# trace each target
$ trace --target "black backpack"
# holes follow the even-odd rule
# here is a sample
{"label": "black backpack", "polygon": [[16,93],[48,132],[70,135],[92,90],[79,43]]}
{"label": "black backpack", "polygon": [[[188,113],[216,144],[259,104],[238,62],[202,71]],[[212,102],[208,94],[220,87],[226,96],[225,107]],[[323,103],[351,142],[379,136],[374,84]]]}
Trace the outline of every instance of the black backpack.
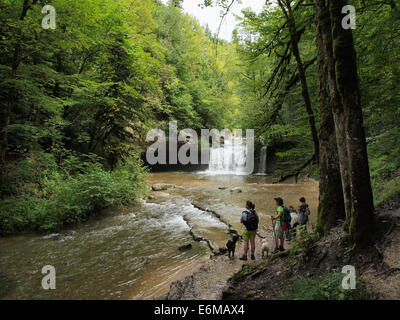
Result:
{"label": "black backpack", "polygon": [[258,226],[259,220],[254,210],[246,209],[248,210],[244,211],[246,214],[247,215],[246,220],[244,223],[248,231],[253,231],[258,229]]}
{"label": "black backpack", "polygon": [[310,212],[308,205],[306,204],[307,205],[302,205],[300,206],[299,219],[300,225],[304,225],[307,224],[309,218]]}
{"label": "black backpack", "polygon": [[283,222],[286,223],[288,226],[291,222],[291,217],[290,210],[286,207],[284,205]]}

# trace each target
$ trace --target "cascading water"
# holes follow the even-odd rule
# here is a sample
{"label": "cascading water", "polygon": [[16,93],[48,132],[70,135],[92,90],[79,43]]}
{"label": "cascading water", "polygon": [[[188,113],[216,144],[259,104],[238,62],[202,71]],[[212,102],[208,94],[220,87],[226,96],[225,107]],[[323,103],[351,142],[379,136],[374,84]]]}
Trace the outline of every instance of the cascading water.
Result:
{"label": "cascading water", "polygon": [[218,146],[212,146],[210,150],[210,155],[209,168],[208,172],[212,174],[232,174],[236,175],[249,174],[246,171],[246,144],[243,138],[234,138],[233,141],[225,141],[224,145]]}
{"label": "cascading water", "polygon": [[267,154],[267,146],[263,146],[260,151],[260,160],[258,170],[258,174],[261,175],[265,175],[266,173]]}

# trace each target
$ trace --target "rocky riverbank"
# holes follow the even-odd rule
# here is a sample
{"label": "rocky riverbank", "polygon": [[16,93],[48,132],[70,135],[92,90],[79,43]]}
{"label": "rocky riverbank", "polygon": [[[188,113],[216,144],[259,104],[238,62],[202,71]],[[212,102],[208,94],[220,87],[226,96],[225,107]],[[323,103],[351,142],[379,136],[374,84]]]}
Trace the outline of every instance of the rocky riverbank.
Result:
{"label": "rocky riverbank", "polygon": [[[206,299],[237,299],[241,300],[268,299],[283,299],[290,298],[291,292],[295,289],[300,292],[306,288],[297,288],[299,279],[303,279],[302,286],[306,286],[307,282],[320,281],[325,288],[318,292],[319,288],[314,286],[309,295],[302,298],[320,298],[319,294],[326,295],[326,299],[400,299],[400,267],[399,263],[400,241],[400,208],[388,214],[382,211],[378,217],[379,235],[375,245],[358,251],[350,245],[346,233],[339,227],[332,230],[328,236],[322,239],[318,239],[311,234],[307,235],[293,244],[292,249],[272,256],[265,260],[260,259],[261,238],[257,236],[257,260],[244,262],[238,259],[242,251],[242,244],[239,244],[236,258],[231,260],[226,256],[211,256],[209,261],[195,273],[171,284],[169,293],[160,298],[169,300]],[[349,290],[342,295],[339,290],[342,277],[340,271],[344,265],[355,265],[357,277],[357,290]],[[263,232],[271,244],[271,232]],[[341,281],[336,284],[328,281]]]}
{"label": "rocky riverbank", "polygon": [[[184,279],[173,282],[168,293],[159,299],[178,300],[206,300],[210,299],[215,300],[219,300],[223,298],[224,293],[229,287],[229,280],[236,274],[246,265],[254,267],[261,263],[266,263],[261,257],[261,237],[256,237],[256,260],[241,261],[239,258],[243,253],[243,241],[236,246],[236,251],[234,259],[229,259],[227,254],[212,254],[207,262],[195,273],[184,278]],[[272,244],[271,232],[263,232],[262,236],[266,236],[270,244]]]}

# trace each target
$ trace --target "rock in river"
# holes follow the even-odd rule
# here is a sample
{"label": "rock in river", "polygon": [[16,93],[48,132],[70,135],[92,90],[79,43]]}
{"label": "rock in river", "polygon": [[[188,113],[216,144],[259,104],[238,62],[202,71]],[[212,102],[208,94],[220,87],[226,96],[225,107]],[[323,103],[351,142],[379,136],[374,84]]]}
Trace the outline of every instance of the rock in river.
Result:
{"label": "rock in river", "polygon": [[230,192],[235,193],[240,193],[243,191],[239,188],[237,187],[232,189],[231,188]]}
{"label": "rock in river", "polygon": [[168,190],[170,188],[174,188],[175,186],[171,184],[164,184],[158,183],[160,184],[155,184],[151,187],[153,191],[159,191]]}
{"label": "rock in river", "polygon": [[192,244],[188,244],[181,246],[179,248],[178,247],[179,251],[183,252],[181,251],[186,251],[192,249]]}

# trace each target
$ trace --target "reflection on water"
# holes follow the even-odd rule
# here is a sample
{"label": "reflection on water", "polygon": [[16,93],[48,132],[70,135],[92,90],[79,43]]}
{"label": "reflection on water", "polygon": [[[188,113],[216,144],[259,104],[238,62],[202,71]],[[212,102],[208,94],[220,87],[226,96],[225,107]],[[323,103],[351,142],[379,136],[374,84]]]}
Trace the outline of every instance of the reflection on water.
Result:
{"label": "reflection on water", "polygon": [[[190,227],[218,246],[223,246],[228,238],[227,226],[210,213],[195,208],[192,203],[213,209],[236,228],[240,229],[239,216],[245,200],[250,199],[255,202],[263,223],[270,223],[266,216],[274,210],[272,198],[278,194],[289,202],[296,204],[300,195],[308,198],[314,219],[318,195],[316,182],[273,185],[267,177],[253,176],[212,176],[200,173],[158,173],[150,176],[148,184],[163,182],[182,186],[163,192],[150,192],[156,199],[147,201],[141,200],[131,206],[109,210],[100,217],[64,231],[47,235],[24,235],[0,239],[0,299],[144,299],[156,297],[165,293],[171,282],[193,271],[210,253],[206,244],[193,241],[189,233]],[[41,288],[42,275],[41,270],[44,265],[52,265],[56,268],[57,289],[46,291]],[[179,252],[178,247],[190,243],[194,248],[184,252]],[[242,193],[233,193],[229,190],[235,187],[241,189]]]}

